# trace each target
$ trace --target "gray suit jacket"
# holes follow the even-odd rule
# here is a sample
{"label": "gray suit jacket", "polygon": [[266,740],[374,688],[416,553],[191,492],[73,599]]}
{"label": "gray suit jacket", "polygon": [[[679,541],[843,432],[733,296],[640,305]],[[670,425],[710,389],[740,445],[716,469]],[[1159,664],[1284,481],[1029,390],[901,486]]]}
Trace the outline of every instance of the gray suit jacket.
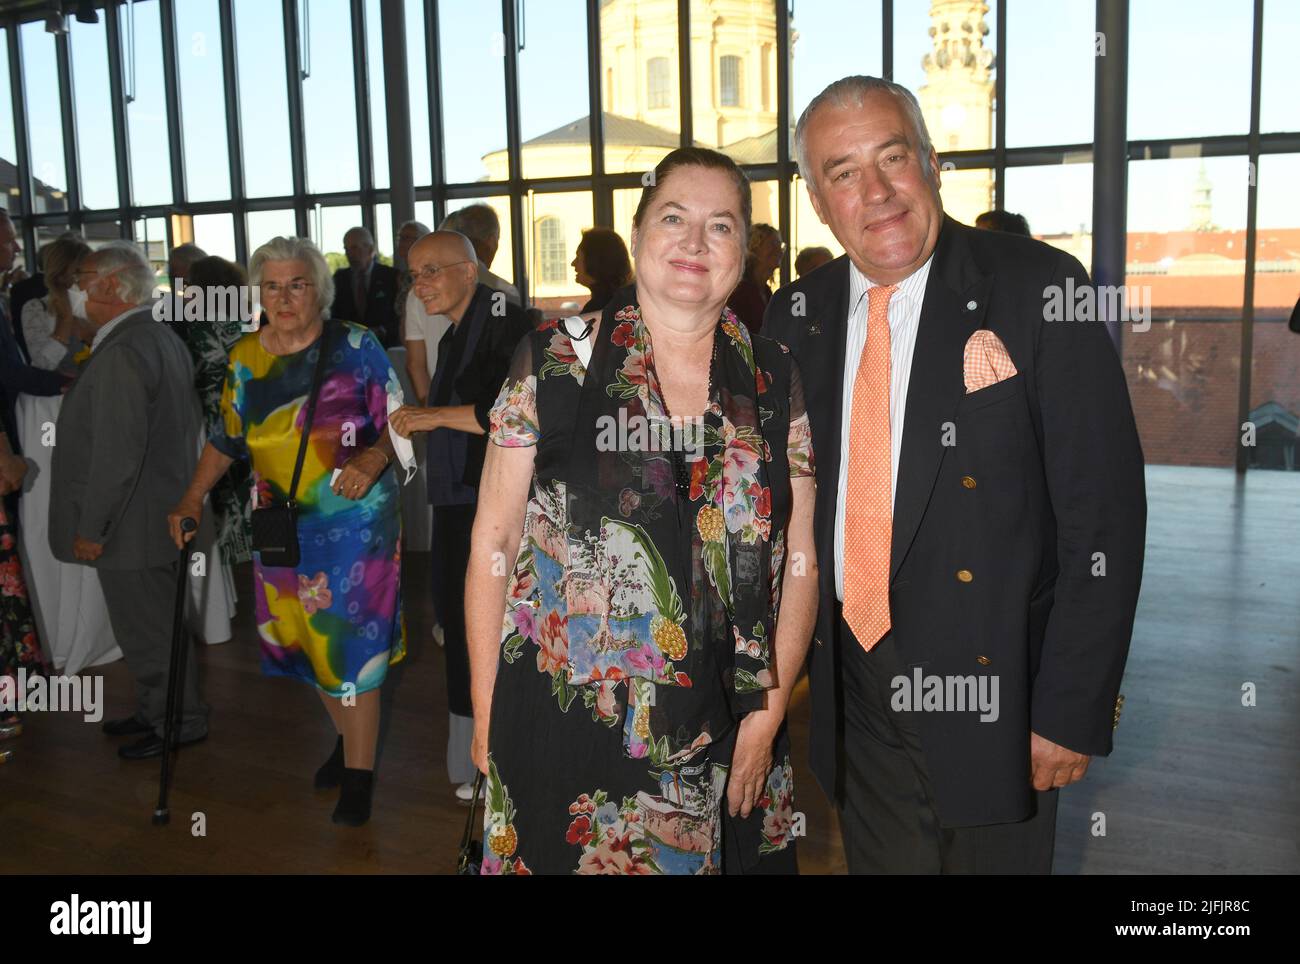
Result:
{"label": "gray suit jacket", "polygon": [[169,537],[166,516],[184,493],[195,469],[201,418],[190,355],[180,338],[166,326],[153,320],[148,304],[123,318],[96,349],[64,398],[57,423],[51,473],[50,547],[56,559],[75,563],[72,548],[76,536],[104,545],[102,556],[91,565],[105,569],[136,569],[165,564],[175,559],[178,552]]}

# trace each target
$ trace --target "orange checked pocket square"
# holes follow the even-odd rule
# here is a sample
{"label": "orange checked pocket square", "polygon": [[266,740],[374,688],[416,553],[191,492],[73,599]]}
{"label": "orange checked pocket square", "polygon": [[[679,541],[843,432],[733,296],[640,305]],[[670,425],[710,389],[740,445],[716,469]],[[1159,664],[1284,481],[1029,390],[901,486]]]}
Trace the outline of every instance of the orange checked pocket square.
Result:
{"label": "orange checked pocket square", "polygon": [[964,378],[966,393],[970,394],[998,383],[1017,374],[1017,370],[1001,340],[992,331],[981,329],[973,333],[966,343],[964,351]]}

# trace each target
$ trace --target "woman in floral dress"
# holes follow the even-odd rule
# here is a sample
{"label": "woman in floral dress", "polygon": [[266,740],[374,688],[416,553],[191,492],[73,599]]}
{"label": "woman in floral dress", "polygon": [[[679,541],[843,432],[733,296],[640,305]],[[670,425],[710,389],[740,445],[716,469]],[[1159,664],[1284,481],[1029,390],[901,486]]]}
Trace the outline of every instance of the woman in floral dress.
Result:
{"label": "woman in floral dress", "polygon": [[817,588],[812,538],[813,464],[798,372],[782,345],[750,334],[723,305],[740,275],[750,214],[749,185],[731,160],[710,150],[682,148],[662,160],[633,220],[638,283],[617,293],[591,336],[591,356],[584,365],[570,336],[553,321],[522,341],[495,409],[466,591],[476,720],[475,760],[487,775],[484,873],[713,873],[794,872],[793,796],[784,711],[812,630]]}
{"label": "woman in floral dress", "polygon": [[[18,670],[25,669],[30,674],[45,674],[46,666],[37,634],[18,549],[16,529],[2,498],[0,500],[0,677],[7,678],[10,696],[17,697]],[[6,431],[0,426],[0,496],[6,496],[20,487],[26,471],[25,462],[13,453]],[[21,736],[22,727],[18,714],[6,703],[0,703],[0,740]]]}

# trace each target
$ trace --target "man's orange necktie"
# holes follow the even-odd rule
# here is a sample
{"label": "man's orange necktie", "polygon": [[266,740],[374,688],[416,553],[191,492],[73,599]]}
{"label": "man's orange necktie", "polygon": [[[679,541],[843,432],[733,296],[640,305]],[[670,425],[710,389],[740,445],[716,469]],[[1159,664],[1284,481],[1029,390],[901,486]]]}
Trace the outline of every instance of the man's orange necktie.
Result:
{"label": "man's orange necktie", "polygon": [[844,529],[843,617],[864,649],[871,650],[891,627],[888,592],[892,527],[892,457],[890,411],[891,337],[888,316],[889,301],[898,286],[874,286],[868,289],[867,336],[857,368],[852,397]]}

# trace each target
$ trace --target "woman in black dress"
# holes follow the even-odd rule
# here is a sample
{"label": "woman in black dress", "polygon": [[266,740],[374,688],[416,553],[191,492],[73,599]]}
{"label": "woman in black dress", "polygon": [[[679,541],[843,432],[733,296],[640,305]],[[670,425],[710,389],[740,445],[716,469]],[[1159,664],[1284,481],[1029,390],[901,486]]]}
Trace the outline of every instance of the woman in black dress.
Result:
{"label": "woman in black dress", "polygon": [[812,631],[817,583],[812,532],[814,485],[810,433],[797,370],[781,344],[751,335],[723,305],[741,273],[751,212],[748,182],[730,159],[713,151],[684,147],[661,161],[633,219],[638,283],[617,293],[588,339],[572,338],[554,321],[523,340],[493,413],[490,448],[480,491],[466,594],[475,718],[475,761],[487,776],[484,873],[634,873],[794,872],[793,795],[784,713]]}

